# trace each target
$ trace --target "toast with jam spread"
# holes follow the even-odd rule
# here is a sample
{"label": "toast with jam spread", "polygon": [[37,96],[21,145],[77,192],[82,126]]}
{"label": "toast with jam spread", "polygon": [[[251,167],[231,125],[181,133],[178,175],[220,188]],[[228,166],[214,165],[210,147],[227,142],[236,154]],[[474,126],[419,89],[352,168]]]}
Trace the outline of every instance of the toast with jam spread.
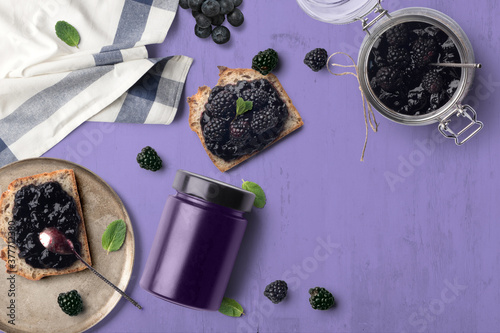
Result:
{"label": "toast with jam spread", "polygon": [[17,179],[10,183],[7,190],[0,196],[0,235],[8,245],[0,251],[0,256],[6,263],[7,273],[13,273],[31,280],[38,280],[47,276],[68,274],[86,269],[86,266],[73,255],[61,255],[50,252],[40,243],[39,234],[45,227],[55,227],[62,232],[73,242],[75,249],[85,261],[91,264],[91,259],[86,230],[74,171],[69,168],[52,172],[35,175]]}
{"label": "toast with jam spread", "polygon": [[[212,161],[219,170],[224,172],[243,162],[302,126],[303,122],[301,117],[288,95],[275,75],[271,74],[263,75],[252,69],[235,69],[219,66],[219,79],[217,85],[212,89],[207,86],[200,87],[197,93],[187,99],[190,108],[189,121],[190,128],[197,134],[205,150]],[[245,107],[246,113],[237,113],[239,103],[241,112],[242,102],[251,102],[251,109]]]}

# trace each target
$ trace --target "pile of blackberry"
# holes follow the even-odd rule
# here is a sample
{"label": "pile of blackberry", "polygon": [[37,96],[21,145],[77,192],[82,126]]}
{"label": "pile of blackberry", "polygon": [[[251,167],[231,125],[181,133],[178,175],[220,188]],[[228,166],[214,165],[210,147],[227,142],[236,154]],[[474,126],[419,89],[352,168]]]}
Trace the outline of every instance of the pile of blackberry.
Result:
{"label": "pile of blackberry", "polygon": [[430,66],[430,63],[460,63],[459,53],[452,39],[444,32],[438,28],[429,24],[420,22],[408,22],[396,26],[386,31],[375,43],[371,51],[368,62],[368,75],[373,92],[385,106],[396,112],[407,115],[423,115],[437,110],[449,101],[457,90],[462,73],[460,68],[450,68]]}
{"label": "pile of blackberry", "polygon": [[[230,161],[244,155],[262,150],[279,136],[282,131],[288,115],[288,109],[273,86],[266,78],[252,81],[239,81],[236,85],[217,86],[212,90],[201,118],[201,124],[206,146],[213,154],[225,160]],[[238,98],[253,102],[253,109],[241,115],[236,116],[236,102]]]}
{"label": "pile of blackberry", "polygon": [[218,44],[226,44],[230,39],[230,32],[228,28],[222,25],[226,19],[228,23],[235,27],[242,25],[244,21],[243,13],[237,7],[241,5],[243,0],[179,0],[179,7],[186,9],[191,9],[192,14],[196,21],[195,29],[195,35],[201,38],[207,38],[211,35],[214,42]]}

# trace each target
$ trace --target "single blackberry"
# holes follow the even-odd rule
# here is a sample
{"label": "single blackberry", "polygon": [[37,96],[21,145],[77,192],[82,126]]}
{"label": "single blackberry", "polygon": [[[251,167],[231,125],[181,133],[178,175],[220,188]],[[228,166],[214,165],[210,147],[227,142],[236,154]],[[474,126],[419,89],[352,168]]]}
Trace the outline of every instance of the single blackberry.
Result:
{"label": "single blackberry", "polygon": [[213,141],[219,142],[225,139],[228,133],[228,127],[229,121],[219,118],[211,118],[211,120],[204,126],[203,130],[203,134],[206,139]]}
{"label": "single blackberry", "polygon": [[200,14],[196,16],[195,21],[196,19],[196,24],[201,28],[209,28],[211,25],[211,19],[206,16],[202,14]]}
{"label": "single blackberry", "polygon": [[259,135],[264,133],[269,130],[274,128],[278,123],[279,119],[276,115],[271,108],[266,108],[254,113],[251,122],[251,128],[253,132]]}
{"label": "single blackberry", "polygon": [[230,126],[230,137],[236,140],[242,141],[248,138],[250,134],[250,120],[249,118],[242,115],[242,116],[237,117],[234,121],[233,120]]}
{"label": "single blackberry", "polygon": [[440,73],[435,70],[431,70],[424,75],[422,81],[422,85],[424,89],[428,92],[432,94],[442,91],[444,85],[444,81]]}
{"label": "single blackberry", "polygon": [[235,8],[236,7],[237,7],[241,5],[243,1],[244,0],[232,0]]}
{"label": "single blackberry", "polygon": [[179,6],[184,9],[186,9],[190,8],[189,5],[189,0],[179,0]]}
{"label": "single blackberry", "polygon": [[228,28],[224,26],[218,26],[212,30],[212,37],[213,41],[217,44],[223,44],[227,43],[230,39],[230,32]]}
{"label": "single blackberry", "polygon": [[234,118],[236,115],[236,102],[237,96],[232,92],[228,90],[224,89],[217,93],[214,97],[211,92],[211,101],[206,104],[206,109],[210,116],[219,118],[228,119]]}
{"label": "single blackberry", "polygon": [[381,88],[388,92],[393,92],[398,89],[402,82],[402,75],[399,70],[392,67],[384,67],[378,70],[376,75],[377,83]]}
{"label": "single blackberry", "polygon": [[411,57],[409,53],[406,49],[392,46],[391,45],[388,49],[387,56],[387,61],[389,65],[394,67],[397,68],[405,68],[409,65],[411,61]]}
{"label": "single blackberry", "polygon": [[83,302],[81,297],[76,290],[72,290],[66,293],[60,293],[58,297],[57,301],[62,311],[70,316],[75,316],[79,314],[79,313],[83,311]]}
{"label": "single blackberry", "polygon": [[146,147],[142,149],[140,153],[137,155],[136,159],[139,164],[140,167],[147,170],[154,171],[154,172],[159,170],[162,166],[162,161],[155,150],[149,146],[146,146]]}
{"label": "single blackberry", "polygon": [[434,59],[437,54],[437,42],[433,39],[420,37],[419,39],[414,42],[412,49],[413,56],[412,57],[414,62],[417,66],[422,67],[428,65]]}
{"label": "single blackberry", "polygon": [[233,1],[231,0],[218,0],[220,5],[220,14],[225,15],[229,14],[230,13],[234,10],[235,7]]}
{"label": "single blackberry", "polygon": [[242,12],[238,8],[234,8],[234,10],[230,12],[227,16],[227,19],[230,24],[235,27],[237,27],[241,26],[244,22],[244,16]]}
{"label": "single blackberry", "polygon": [[286,298],[287,294],[288,287],[286,282],[281,280],[277,280],[267,285],[264,292],[264,295],[275,304],[277,304],[284,300]]}
{"label": "single blackberry", "polygon": [[216,86],[213,88],[212,89],[208,98],[208,103],[211,103],[213,99],[218,93],[223,91],[225,90],[225,86]]}
{"label": "single blackberry", "polygon": [[317,287],[309,289],[309,292],[310,296],[309,301],[313,309],[320,310],[327,310],[333,306],[335,301],[333,295],[327,290],[324,288]]}
{"label": "single blackberry", "polygon": [[201,8],[202,13],[208,17],[213,17],[219,14],[220,12],[220,3],[216,0],[205,0],[202,5]]}
{"label": "single blackberry", "polygon": [[317,48],[307,53],[304,59],[304,64],[305,64],[315,72],[317,72],[323,68],[327,63],[328,55],[326,50],[322,48]]}
{"label": "single blackberry", "polygon": [[210,25],[206,28],[203,28],[196,24],[195,27],[195,35],[200,38],[208,38],[212,33],[212,28]]}
{"label": "single blackberry", "polygon": [[270,48],[266,50],[258,52],[258,53],[252,60],[252,69],[259,71],[262,75],[266,75],[270,73],[277,66],[278,62],[278,53]]}
{"label": "single blackberry", "polygon": [[389,45],[396,46],[396,47],[401,46],[408,42],[408,30],[406,26],[407,25],[402,24],[398,25],[397,25],[390,29],[385,32],[386,39]]}
{"label": "single blackberry", "polygon": [[211,18],[210,17],[211,23],[212,25],[216,26],[220,26],[225,20],[225,16],[222,14],[220,14],[215,16]]}
{"label": "single blackberry", "polygon": [[252,101],[253,103],[253,110],[260,109],[268,104],[269,98],[269,93],[263,90],[259,89],[251,88],[253,89],[248,89],[243,91],[240,95],[245,101]]}

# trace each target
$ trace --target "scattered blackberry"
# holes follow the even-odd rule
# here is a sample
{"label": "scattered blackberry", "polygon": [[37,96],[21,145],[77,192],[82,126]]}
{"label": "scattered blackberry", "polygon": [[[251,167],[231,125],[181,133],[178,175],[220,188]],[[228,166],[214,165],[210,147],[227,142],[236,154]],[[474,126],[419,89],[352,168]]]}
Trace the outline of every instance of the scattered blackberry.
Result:
{"label": "scattered blackberry", "polygon": [[188,2],[189,8],[190,8],[194,11],[196,11],[200,12],[201,10],[202,5],[204,1],[205,0],[188,0]]}
{"label": "scattered blackberry", "polygon": [[202,5],[201,8],[202,13],[208,17],[213,17],[219,14],[220,12],[220,5],[218,1],[216,0],[205,0]]}
{"label": "scattered blackberry", "polygon": [[196,24],[201,28],[207,28],[211,26],[211,19],[206,16],[202,14],[200,14],[196,16],[195,21],[196,19]]}
{"label": "scattered blackberry", "polygon": [[327,290],[324,288],[317,287],[309,289],[309,292],[310,296],[309,301],[313,309],[320,310],[327,310],[331,308],[334,304],[334,298],[332,294]]}
{"label": "scattered blackberry", "polygon": [[233,119],[236,115],[236,101],[237,97],[231,92],[227,90],[223,90],[214,96],[211,94],[212,97],[210,102],[206,104],[206,109],[210,116],[219,118],[228,119]]}
{"label": "scattered blackberry", "polygon": [[154,172],[159,170],[162,166],[162,161],[155,150],[149,146],[146,146],[146,147],[142,149],[140,153],[137,155],[136,159],[139,164],[140,167],[147,170],[154,171]]}
{"label": "scattered blackberry", "polygon": [[232,122],[230,126],[230,132],[231,138],[242,141],[243,140],[247,139],[250,134],[250,119],[247,117],[243,116],[239,116],[233,121]]}
{"label": "scattered blackberry", "polygon": [[264,292],[264,295],[275,304],[277,304],[284,300],[286,298],[287,294],[288,287],[286,282],[281,280],[277,280],[267,285]]}
{"label": "scattered blackberry", "polygon": [[383,89],[388,92],[393,92],[398,89],[402,82],[402,76],[401,72],[397,69],[390,67],[382,67],[377,73],[376,77],[378,85]]}
{"label": "scattered blackberry", "polygon": [[268,104],[269,97],[269,93],[263,90],[259,89],[251,88],[253,89],[248,89],[243,91],[240,95],[245,101],[252,101],[253,103],[253,108],[258,109],[262,108],[263,107]]}
{"label": "scattered blackberry", "polygon": [[220,12],[222,15],[226,15],[230,13],[234,10],[235,7],[233,1],[231,0],[218,0],[220,5]]}
{"label": "scattered blackberry", "polygon": [[323,68],[327,63],[328,55],[326,50],[322,48],[317,48],[307,53],[304,59],[304,64],[305,64],[315,72],[317,72]]}
{"label": "scattered blackberry", "polygon": [[225,20],[225,16],[222,14],[220,14],[215,16],[211,18],[210,17],[211,23],[212,25],[216,26],[220,26]]}
{"label": "scattered blackberry", "polygon": [[273,128],[277,125],[279,120],[271,108],[266,108],[254,114],[251,123],[251,127],[253,131],[257,134],[262,134]]}
{"label": "scattered blackberry", "polygon": [[205,126],[203,130],[204,137],[212,141],[216,141],[218,142],[224,139],[228,132],[228,124],[226,120],[219,118],[211,118],[211,119]]}
{"label": "scattered blackberry", "polygon": [[435,59],[437,52],[437,45],[434,39],[420,37],[419,39],[414,42],[412,49],[414,62],[417,66],[422,67],[427,65]]}
{"label": "scattered blackberry", "polygon": [[422,83],[423,88],[428,92],[432,94],[440,92],[443,88],[444,84],[444,81],[440,73],[435,70],[431,70],[423,76]]}
{"label": "scattered blackberry", "polygon": [[230,39],[230,32],[228,28],[224,26],[218,26],[212,30],[212,38],[215,43],[219,44],[223,44],[227,43]]}
{"label": "scattered blackberry", "polygon": [[179,0],[179,6],[184,9],[186,9],[190,8],[189,5],[189,1],[187,0]]}
{"label": "scattered blackberry", "polygon": [[208,38],[212,33],[212,27],[210,26],[206,28],[203,28],[197,25],[195,25],[195,35],[200,38]]}
{"label": "scattered blackberry", "polygon": [[259,71],[262,75],[266,75],[270,73],[277,66],[278,62],[278,53],[270,48],[266,50],[258,52],[258,54],[253,58],[252,63],[252,69]]}
{"label": "scattered blackberry", "polygon": [[387,61],[389,65],[394,67],[397,68],[405,68],[409,65],[411,61],[411,57],[409,53],[406,49],[392,46],[388,48],[387,57]]}
{"label": "scattered blackberry", "polygon": [[75,316],[83,311],[83,302],[81,297],[75,289],[66,293],[60,293],[58,297],[57,301],[62,311],[70,316]]}
{"label": "scattered blackberry", "polygon": [[386,39],[389,44],[396,47],[401,46],[407,42],[408,40],[408,31],[407,27],[403,24],[399,24],[401,25],[397,25],[390,29],[385,32]]}
{"label": "scattered blackberry", "polygon": [[244,22],[244,16],[242,12],[238,8],[234,8],[234,9],[232,12],[227,15],[227,19],[230,24],[235,27],[237,27],[241,26]]}

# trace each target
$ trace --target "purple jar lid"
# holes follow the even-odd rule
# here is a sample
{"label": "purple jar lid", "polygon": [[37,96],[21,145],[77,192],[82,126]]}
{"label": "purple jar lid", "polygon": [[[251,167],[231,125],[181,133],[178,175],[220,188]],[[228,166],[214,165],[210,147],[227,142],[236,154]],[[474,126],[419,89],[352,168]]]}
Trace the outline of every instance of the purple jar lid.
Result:
{"label": "purple jar lid", "polygon": [[251,212],[255,198],[255,194],[229,184],[183,170],[178,170],[173,183],[173,188],[180,192],[197,197],[212,203],[243,212]]}

